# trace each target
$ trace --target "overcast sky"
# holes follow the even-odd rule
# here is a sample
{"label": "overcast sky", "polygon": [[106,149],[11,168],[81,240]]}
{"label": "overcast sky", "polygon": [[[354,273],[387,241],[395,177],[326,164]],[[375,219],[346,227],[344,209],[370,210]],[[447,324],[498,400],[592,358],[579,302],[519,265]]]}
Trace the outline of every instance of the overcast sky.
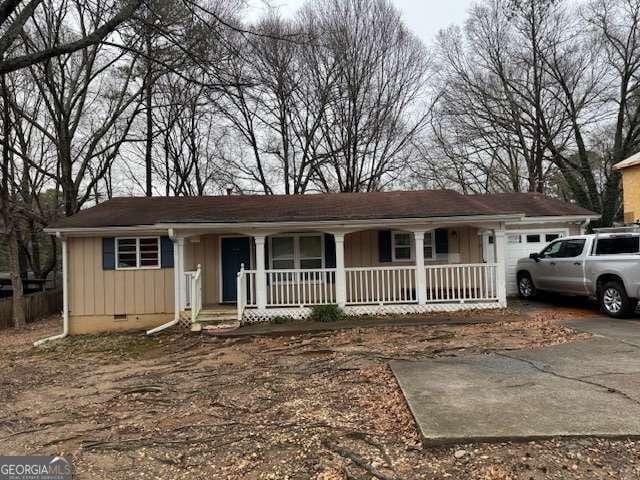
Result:
{"label": "overcast sky", "polygon": [[[426,44],[430,44],[439,30],[453,24],[461,25],[465,20],[467,8],[472,4],[472,0],[391,0],[402,13],[406,23]],[[268,0],[265,4],[265,0],[249,0],[249,5],[246,12],[254,20],[266,11],[268,5],[279,9],[283,15],[292,15],[306,0]]]}

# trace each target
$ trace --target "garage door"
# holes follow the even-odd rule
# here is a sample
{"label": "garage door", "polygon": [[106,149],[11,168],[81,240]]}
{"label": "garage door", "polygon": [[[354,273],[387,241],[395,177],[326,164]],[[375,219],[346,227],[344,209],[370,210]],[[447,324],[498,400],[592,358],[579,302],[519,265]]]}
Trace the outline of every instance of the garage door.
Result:
{"label": "garage door", "polygon": [[[507,295],[517,295],[516,266],[519,259],[527,256],[533,252],[539,252],[551,241],[568,235],[568,229],[537,229],[535,230],[507,231],[506,238],[506,260],[507,266],[506,270]],[[489,237],[490,248],[488,250],[488,261],[493,261],[493,238]]]}

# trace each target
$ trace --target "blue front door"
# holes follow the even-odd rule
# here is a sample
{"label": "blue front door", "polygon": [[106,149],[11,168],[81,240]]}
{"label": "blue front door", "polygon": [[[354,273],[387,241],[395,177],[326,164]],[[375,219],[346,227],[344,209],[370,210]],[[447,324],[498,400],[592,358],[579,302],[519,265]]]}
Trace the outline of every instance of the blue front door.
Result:
{"label": "blue front door", "polygon": [[250,269],[250,237],[223,237],[221,240],[221,257],[222,279],[222,302],[237,302],[237,275],[242,264],[244,264],[245,269]]}

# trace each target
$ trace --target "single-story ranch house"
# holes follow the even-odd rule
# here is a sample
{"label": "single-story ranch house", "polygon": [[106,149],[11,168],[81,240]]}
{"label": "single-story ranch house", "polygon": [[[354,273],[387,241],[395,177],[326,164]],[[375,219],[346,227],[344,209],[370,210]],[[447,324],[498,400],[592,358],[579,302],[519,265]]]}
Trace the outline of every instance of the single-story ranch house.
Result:
{"label": "single-story ranch house", "polygon": [[205,318],[223,307],[243,322],[264,320],[274,316],[304,317],[315,304],[337,304],[348,314],[405,313],[503,307],[515,287],[514,261],[562,235],[576,234],[597,215],[579,207],[537,194],[519,193],[467,196],[448,190],[270,196],[158,197],[115,198],[66,218],[46,230],[62,239],[65,334],[149,328],[155,331],[185,320],[196,330]]}

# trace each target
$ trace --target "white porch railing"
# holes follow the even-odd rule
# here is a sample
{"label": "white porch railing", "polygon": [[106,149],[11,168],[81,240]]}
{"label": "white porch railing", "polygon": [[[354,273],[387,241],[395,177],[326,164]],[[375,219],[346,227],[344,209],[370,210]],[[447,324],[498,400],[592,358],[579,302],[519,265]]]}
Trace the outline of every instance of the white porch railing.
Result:
{"label": "white porch railing", "polygon": [[[267,306],[304,306],[335,303],[336,299],[335,292],[335,269],[320,269],[316,270],[266,270]],[[256,270],[241,270],[238,274],[238,297],[244,306],[249,307],[256,306],[257,302],[256,295]]]}
{"label": "white porch railing", "polygon": [[256,274],[255,270],[245,270],[242,263],[240,270],[237,274],[237,304],[238,320],[241,321],[242,319],[245,307],[256,307],[256,302],[255,292],[256,290]]}
{"label": "white porch railing", "polygon": [[482,263],[480,264],[459,264],[426,266],[426,275],[427,303],[450,302],[483,301],[498,300],[497,283],[497,263]]}
{"label": "white porch railing", "polygon": [[185,309],[189,309],[191,306],[191,297],[192,281],[192,277],[195,275],[196,271],[184,271],[184,296],[182,308]]}
{"label": "white porch railing", "polygon": [[[427,304],[441,304],[495,302],[499,300],[498,283],[498,266],[494,263],[480,264],[460,264],[432,265],[425,267],[424,287],[426,294],[423,298]],[[415,266],[393,266],[391,267],[365,267],[345,268],[346,306],[419,304],[419,297]],[[302,307],[336,303],[336,269],[316,269],[312,270],[266,270],[266,307]],[[245,307],[257,307],[257,275],[255,270],[246,270],[242,267],[237,277],[238,318],[242,319]]]}
{"label": "white porch railing", "polygon": [[295,270],[267,270],[267,305],[272,306],[303,306],[325,304],[331,304],[336,302],[335,287],[335,269],[313,269]]}
{"label": "white porch railing", "polygon": [[416,268],[412,266],[405,267],[366,267],[346,268],[346,302],[348,305],[417,303],[415,272]]}

